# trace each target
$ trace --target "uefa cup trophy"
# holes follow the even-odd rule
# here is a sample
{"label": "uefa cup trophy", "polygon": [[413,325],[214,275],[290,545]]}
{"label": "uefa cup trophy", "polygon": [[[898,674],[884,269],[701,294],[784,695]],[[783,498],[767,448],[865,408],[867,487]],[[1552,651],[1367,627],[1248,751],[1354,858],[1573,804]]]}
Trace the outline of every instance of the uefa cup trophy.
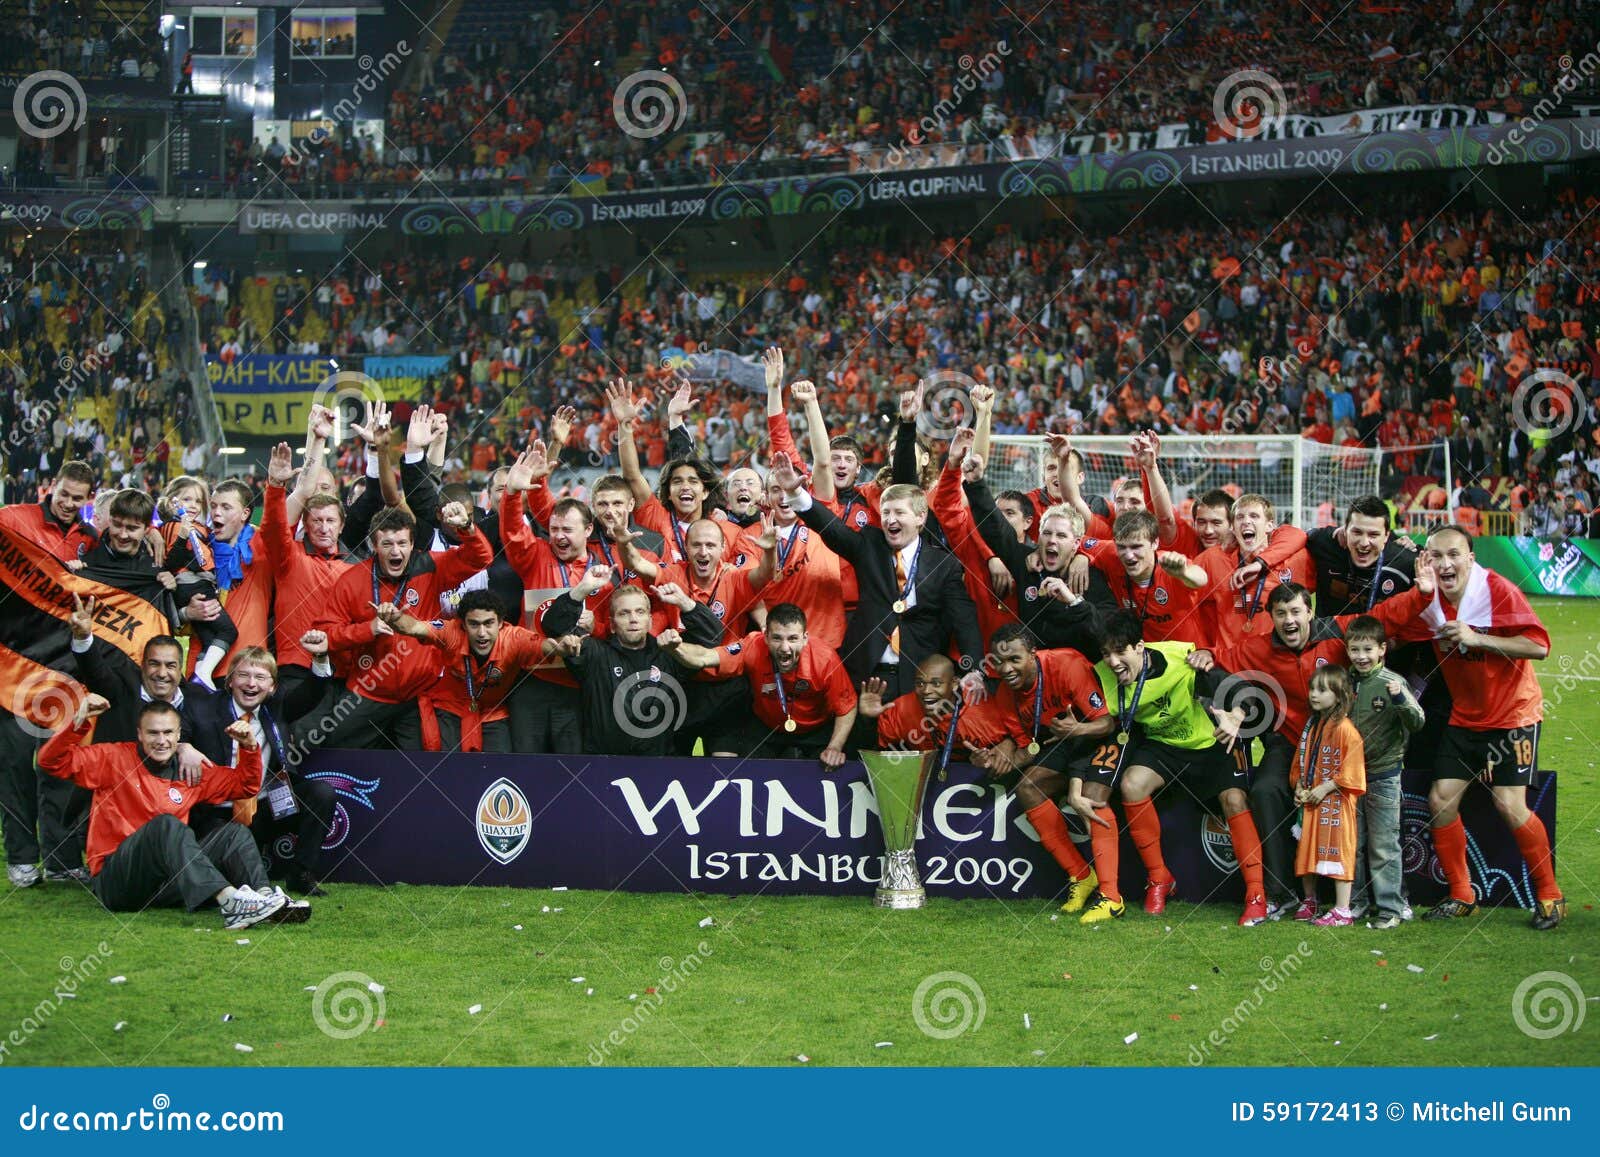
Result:
{"label": "uefa cup trophy", "polygon": [[874,906],[896,909],[911,909],[925,906],[926,898],[919,874],[914,849],[926,784],[937,753],[862,750],[860,756],[866,768],[877,806],[885,849],[879,883],[875,895]]}

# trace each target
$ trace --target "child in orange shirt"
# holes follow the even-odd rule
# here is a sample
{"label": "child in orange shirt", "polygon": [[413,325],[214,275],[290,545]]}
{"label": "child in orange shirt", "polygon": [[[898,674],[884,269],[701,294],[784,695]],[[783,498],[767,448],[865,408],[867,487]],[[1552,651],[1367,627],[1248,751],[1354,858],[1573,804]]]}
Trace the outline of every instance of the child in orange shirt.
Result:
{"label": "child in orange shirt", "polygon": [[[1354,922],[1350,906],[1357,852],[1357,798],[1365,792],[1365,756],[1361,734],[1350,718],[1355,693],[1346,669],[1330,665],[1317,669],[1309,682],[1308,701],[1312,713],[1303,733],[1291,771],[1295,802],[1303,808],[1295,870],[1301,878],[1305,898],[1295,914],[1295,919],[1332,927],[1349,926]],[[1325,876],[1334,880],[1335,904],[1327,913],[1318,918],[1317,880]]]}

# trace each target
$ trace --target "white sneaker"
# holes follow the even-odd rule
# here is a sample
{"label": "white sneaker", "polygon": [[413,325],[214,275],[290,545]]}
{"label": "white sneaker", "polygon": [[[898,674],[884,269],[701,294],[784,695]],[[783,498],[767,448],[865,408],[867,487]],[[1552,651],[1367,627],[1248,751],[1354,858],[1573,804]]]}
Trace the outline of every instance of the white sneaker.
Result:
{"label": "white sneaker", "polygon": [[1277,922],[1286,913],[1294,911],[1299,903],[1296,899],[1270,898],[1267,903],[1267,919]]}
{"label": "white sneaker", "polygon": [[268,894],[281,897],[285,903],[268,920],[273,923],[304,923],[311,918],[311,906],[308,901],[292,899],[280,886],[274,886]]}
{"label": "white sneaker", "polygon": [[18,888],[32,887],[40,882],[41,876],[38,866],[31,864],[17,864],[7,866],[7,874],[10,884]]}
{"label": "white sneaker", "polygon": [[285,905],[285,899],[281,894],[273,892],[259,893],[247,886],[236,887],[233,897],[219,905],[225,920],[225,928],[230,931],[240,930],[269,919]]}
{"label": "white sneaker", "polygon": [[1402,909],[1400,915],[1400,919],[1407,922],[1412,921],[1414,917],[1414,912],[1412,907],[1407,903]]}

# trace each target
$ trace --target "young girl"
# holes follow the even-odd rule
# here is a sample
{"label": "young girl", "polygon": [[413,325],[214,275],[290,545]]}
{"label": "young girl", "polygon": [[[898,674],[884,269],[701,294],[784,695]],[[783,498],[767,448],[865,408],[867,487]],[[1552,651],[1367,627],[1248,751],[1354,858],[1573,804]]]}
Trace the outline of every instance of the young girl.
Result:
{"label": "young girl", "polygon": [[[185,606],[197,593],[211,599],[218,599],[218,588],[206,525],[209,497],[205,482],[191,476],[179,476],[166,486],[156,508],[168,550],[163,568],[177,579],[176,597],[179,607]],[[194,638],[205,649],[195,665],[194,678],[213,691],[215,669],[238,639],[237,629],[225,608],[219,617],[208,622],[196,621],[191,624]]]}
{"label": "young girl", "polygon": [[[1362,736],[1349,717],[1355,696],[1347,670],[1332,665],[1319,668],[1310,679],[1308,699],[1312,714],[1301,738],[1291,772],[1296,801],[1303,809],[1295,869],[1302,881],[1305,898],[1294,916],[1296,920],[1313,921],[1320,926],[1349,926],[1354,922],[1350,907],[1357,848],[1356,798],[1365,793],[1365,760]],[[1335,906],[1318,919],[1317,882],[1319,875],[1334,879]]]}

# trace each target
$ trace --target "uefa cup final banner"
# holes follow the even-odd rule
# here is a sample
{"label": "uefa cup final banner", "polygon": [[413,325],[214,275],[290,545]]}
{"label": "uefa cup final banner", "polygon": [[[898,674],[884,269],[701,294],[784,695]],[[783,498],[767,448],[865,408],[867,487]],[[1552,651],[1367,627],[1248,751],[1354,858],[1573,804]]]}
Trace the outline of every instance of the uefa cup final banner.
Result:
{"label": "uefa cup final banner", "polygon": [[[862,764],[850,761],[831,775],[811,761],[475,755],[340,750],[313,754],[309,774],[327,780],[340,798],[326,858],[332,879],[355,882],[586,888],[603,890],[858,895],[869,904],[878,880],[883,845],[871,789]],[[916,853],[929,897],[1035,898],[1056,895],[1065,879],[1012,797],[973,768],[957,764],[927,786]],[[1240,902],[1242,890],[1225,822],[1204,813],[1180,788],[1160,796],[1165,857],[1190,898]],[[1484,790],[1472,789],[1463,808],[1475,886],[1486,902],[1532,905],[1531,884],[1514,842]],[[1411,901],[1426,904],[1443,895],[1442,876],[1427,835],[1426,775],[1407,773],[1401,837]],[[1530,801],[1555,839],[1555,774],[1546,772]],[[1145,881],[1137,851],[1125,835],[1121,859],[1124,890],[1139,896]],[[1069,811],[1074,837],[1088,856],[1089,834]]]}

